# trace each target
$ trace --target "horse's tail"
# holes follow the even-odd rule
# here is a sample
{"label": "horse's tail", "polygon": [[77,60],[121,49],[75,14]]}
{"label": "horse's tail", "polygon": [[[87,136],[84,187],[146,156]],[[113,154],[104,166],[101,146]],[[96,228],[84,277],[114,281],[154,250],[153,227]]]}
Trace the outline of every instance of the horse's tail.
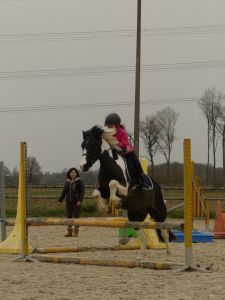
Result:
{"label": "horse's tail", "polygon": [[[177,238],[171,230],[168,230],[169,238],[169,242],[177,240]],[[163,237],[161,233],[161,230],[160,229],[156,229],[157,234],[160,242],[165,242]]]}
{"label": "horse's tail", "polygon": [[[163,222],[166,220],[167,214],[167,210],[160,185],[153,179],[151,178],[154,184],[155,190],[155,195],[157,207],[157,210],[152,210],[152,215],[156,222]],[[169,237],[169,241],[173,241],[178,239],[176,237],[174,234],[171,230],[168,230]],[[162,236],[161,231],[162,230],[158,229],[156,231],[160,241],[164,242],[164,240]]]}
{"label": "horse's tail", "polygon": [[169,241],[173,241],[177,240],[177,238],[174,233],[170,230],[169,231]]}
{"label": "horse's tail", "polygon": [[164,222],[167,216],[167,210],[163,195],[162,190],[159,184],[151,177],[152,183],[153,181],[155,196],[155,207],[157,211],[157,217],[154,218],[159,222]]}

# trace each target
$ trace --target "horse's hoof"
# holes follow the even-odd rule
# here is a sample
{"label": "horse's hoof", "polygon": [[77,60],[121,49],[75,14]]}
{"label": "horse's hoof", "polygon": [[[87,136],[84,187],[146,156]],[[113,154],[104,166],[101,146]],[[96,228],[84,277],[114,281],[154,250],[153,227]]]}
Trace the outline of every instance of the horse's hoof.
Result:
{"label": "horse's hoof", "polygon": [[102,217],[106,217],[108,215],[104,212],[100,212],[100,213]]}
{"label": "horse's hoof", "polygon": [[136,259],[139,263],[141,259],[141,257],[139,256],[137,256]]}
{"label": "horse's hoof", "polygon": [[119,244],[122,245],[127,245],[130,240],[129,238],[122,238],[119,240]]}
{"label": "horse's hoof", "polygon": [[119,207],[119,205],[121,200],[122,199],[116,196],[112,199],[111,198],[109,204],[110,202],[110,207],[114,208],[114,209],[118,207]]}
{"label": "horse's hoof", "polygon": [[103,216],[107,216],[107,215],[109,211],[106,209],[105,209],[101,211],[101,213]]}

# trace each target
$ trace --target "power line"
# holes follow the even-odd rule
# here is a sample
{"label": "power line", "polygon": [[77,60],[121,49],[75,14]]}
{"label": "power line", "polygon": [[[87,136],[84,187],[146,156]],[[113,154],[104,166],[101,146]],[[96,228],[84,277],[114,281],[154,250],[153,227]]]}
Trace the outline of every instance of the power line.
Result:
{"label": "power line", "polygon": [[[104,75],[108,74],[113,75],[121,74],[134,73],[135,71],[135,66],[108,66],[104,67],[80,68],[70,68],[48,69],[25,70],[9,71],[0,71],[0,79],[23,79],[30,78],[53,77],[58,77],[81,76],[87,76]],[[141,71],[144,72],[172,71],[179,70],[184,70],[186,69],[191,70],[196,69],[219,68],[225,68],[225,60],[220,60],[218,61],[214,60],[211,61],[203,61],[183,62],[163,64],[153,64],[149,65],[145,64],[141,66]]]}
{"label": "power line", "polygon": [[[122,107],[133,106],[135,102],[131,101],[121,101],[113,102],[115,101],[110,101],[110,103],[103,102],[101,103],[89,103],[75,104],[65,105],[67,104],[59,105],[50,105],[46,106],[46,105],[35,106],[13,107],[0,107],[0,114],[22,113],[55,111],[72,110],[100,109],[110,107]],[[176,104],[196,102],[201,99],[199,97],[197,98],[185,97],[187,98],[169,98],[154,100],[145,100],[141,101],[141,105],[147,105]]]}
{"label": "power line", "polygon": [[[10,34],[4,34],[0,35],[0,42],[47,42],[56,41],[63,40],[61,41],[72,40],[80,40],[103,39],[126,38],[132,38],[136,37],[136,30],[116,29],[118,30],[113,30],[77,32],[72,31],[64,32],[58,32],[36,33]],[[145,37],[158,36],[181,35],[206,34],[220,33],[224,33],[225,29],[225,25],[221,25],[201,26],[177,27],[148,28],[142,29],[142,36]]]}

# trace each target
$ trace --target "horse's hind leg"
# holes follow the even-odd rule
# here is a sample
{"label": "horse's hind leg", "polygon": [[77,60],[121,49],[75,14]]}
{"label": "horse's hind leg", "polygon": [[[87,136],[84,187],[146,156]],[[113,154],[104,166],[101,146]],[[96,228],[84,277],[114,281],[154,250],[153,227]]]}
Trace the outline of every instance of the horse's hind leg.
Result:
{"label": "horse's hind leg", "polygon": [[167,229],[161,229],[161,234],[165,242],[166,246],[167,259],[169,259],[170,254],[169,247],[169,233]]}
{"label": "horse's hind leg", "polygon": [[101,214],[103,215],[107,215],[108,211],[109,211],[107,203],[107,200],[101,197],[101,194],[99,190],[95,189],[92,194],[96,201],[97,207]]}
{"label": "horse's hind leg", "polygon": [[139,232],[139,234],[141,242],[141,249],[140,249],[136,258],[138,260],[142,260],[140,259],[144,258],[144,254],[145,250],[147,247],[147,239],[145,234],[144,229],[140,229]]}

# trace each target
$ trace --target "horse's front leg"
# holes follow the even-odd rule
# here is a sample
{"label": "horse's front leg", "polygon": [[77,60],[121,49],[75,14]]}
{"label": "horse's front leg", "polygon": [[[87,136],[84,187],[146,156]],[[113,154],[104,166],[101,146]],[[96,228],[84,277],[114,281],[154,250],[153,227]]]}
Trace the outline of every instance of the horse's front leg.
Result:
{"label": "horse's front leg", "polygon": [[116,180],[112,180],[109,182],[110,194],[109,204],[111,207],[118,208],[119,208],[121,200],[117,195],[126,196],[127,196],[128,192],[128,188],[122,185],[117,181]]}
{"label": "horse's front leg", "polygon": [[101,194],[99,190],[95,189],[92,194],[96,201],[97,207],[100,212],[103,216],[107,215],[107,214],[109,210],[107,203],[107,200],[101,197]]}

